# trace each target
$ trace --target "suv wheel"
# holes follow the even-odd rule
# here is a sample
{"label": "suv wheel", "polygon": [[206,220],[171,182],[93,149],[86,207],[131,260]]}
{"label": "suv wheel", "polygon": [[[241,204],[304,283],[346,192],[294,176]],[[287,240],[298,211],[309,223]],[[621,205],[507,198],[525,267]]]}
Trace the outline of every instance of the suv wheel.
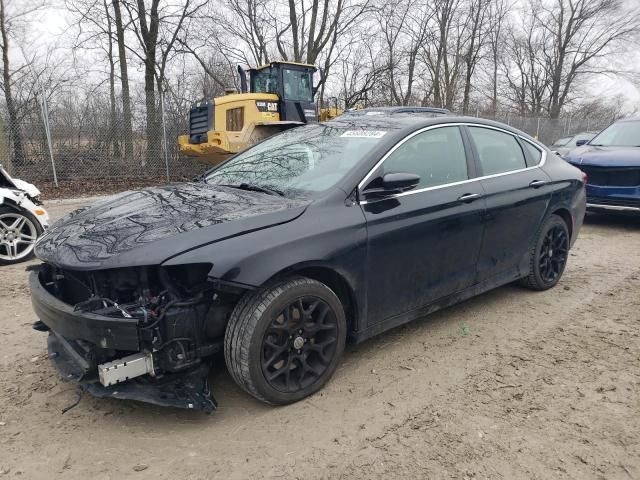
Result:
{"label": "suv wheel", "polygon": [[234,309],[226,329],[224,351],[226,364],[230,373],[239,386],[258,399],[271,404],[288,404],[309,396],[319,390],[333,374],[344,349],[346,337],[346,322],[343,307],[334,292],[322,283],[305,277],[293,277],[265,287],[244,297]]}

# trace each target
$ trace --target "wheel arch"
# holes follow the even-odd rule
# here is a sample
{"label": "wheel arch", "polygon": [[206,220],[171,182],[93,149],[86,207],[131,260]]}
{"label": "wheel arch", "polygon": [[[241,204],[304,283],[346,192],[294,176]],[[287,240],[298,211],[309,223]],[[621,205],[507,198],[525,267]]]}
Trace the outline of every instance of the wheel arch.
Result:
{"label": "wheel arch", "polygon": [[302,263],[285,268],[280,271],[271,277],[265,284],[277,280],[291,276],[298,275],[313,279],[324,284],[334,292],[344,307],[348,333],[354,332],[358,328],[359,311],[357,298],[355,293],[355,289],[346,276],[341,273],[329,265],[316,263]]}
{"label": "wheel arch", "polygon": [[564,207],[558,207],[551,211],[551,215],[556,215],[563,219],[563,220],[567,226],[569,233],[569,238],[573,240],[574,221],[572,216],[568,208]]}
{"label": "wheel arch", "polygon": [[20,211],[22,210],[16,199],[12,198],[11,197],[6,195],[4,192],[0,192],[0,206],[3,206],[8,207],[16,211]]}
{"label": "wheel arch", "polygon": [[10,198],[4,197],[0,203],[0,207],[8,208],[17,214],[23,215],[29,218],[34,224],[37,230],[39,235],[44,231],[44,227],[38,218],[27,208],[21,205],[16,201]]}

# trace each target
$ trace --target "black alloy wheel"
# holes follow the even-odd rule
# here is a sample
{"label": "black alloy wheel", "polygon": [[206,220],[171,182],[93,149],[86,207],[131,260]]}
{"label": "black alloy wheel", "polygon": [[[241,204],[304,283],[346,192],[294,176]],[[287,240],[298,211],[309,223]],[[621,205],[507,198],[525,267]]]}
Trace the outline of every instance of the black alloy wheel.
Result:
{"label": "black alloy wheel", "polygon": [[255,292],[247,293],[235,307],[226,329],[224,351],[227,367],[235,382],[248,393],[267,403],[279,405],[293,403],[318,391],[333,374],[344,350],[347,329],[344,308],[336,294],[328,287],[322,283],[306,277],[292,277],[268,285]]}
{"label": "black alloy wheel", "polygon": [[569,246],[569,241],[566,229],[559,225],[554,225],[546,234],[543,241],[539,257],[539,265],[540,275],[545,283],[551,283],[558,279],[564,268],[567,258]]}
{"label": "black alloy wheel", "polygon": [[288,304],[272,321],[263,340],[261,360],[262,371],[267,381],[273,388],[283,392],[291,393],[308,387],[325,373],[330,365],[337,346],[338,338],[338,328],[336,315],[328,304],[320,298],[309,296],[303,296]]}
{"label": "black alloy wheel", "polygon": [[529,274],[519,281],[522,285],[535,290],[546,290],[556,285],[562,276],[567,263],[570,244],[570,236],[567,224],[563,218],[555,214],[547,218],[540,229],[538,236],[530,252]]}

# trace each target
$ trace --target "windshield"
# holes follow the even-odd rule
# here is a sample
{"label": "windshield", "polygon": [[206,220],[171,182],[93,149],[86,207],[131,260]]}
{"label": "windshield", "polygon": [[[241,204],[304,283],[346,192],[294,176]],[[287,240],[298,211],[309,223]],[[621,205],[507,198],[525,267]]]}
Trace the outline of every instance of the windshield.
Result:
{"label": "windshield", "polygon": [[320,124],[316,124],[294,128],[269,138],[250,149],[235,156],[214,169],[204,179],[209,184],[238,186],[244,184],[280,191],[286,194],[298,192],[317,192],[325,190],[333,186],[379,142],[386,132],[353,128],[337,128]]}
{"label": "windshield", "polygon": [[257,93],[278,93],[278,81],[277,76],[273,73],[271,68],[265,68],[258,71],[251,71],[252,92]]}
{"label": "windshield", "polygon": [[593,138],[589,143],[590,145],[601,146],[640,146],[640,121],[626,121],[624,122],[614,123]]}
{"label": "windshield", "polygon": [[595,135],[595,133],[579,133],[581,134],[577,134],[573,139],[574,144],[575,143],[581,140],[585,140],[588,141],[592,139]]}
{"label": "windshield", "polygon": [[284,85],[284,96],[286,100],[309,102],[313,102],[313,95],[311,81],[311,75],[307,72],[298,70],[284,69],[283,73]]}
{"label": "windshield", "polygon": [[568,144],[572,139],[574,137],[564,137],[555,141],[553,145],[556,146],[564,146]]}

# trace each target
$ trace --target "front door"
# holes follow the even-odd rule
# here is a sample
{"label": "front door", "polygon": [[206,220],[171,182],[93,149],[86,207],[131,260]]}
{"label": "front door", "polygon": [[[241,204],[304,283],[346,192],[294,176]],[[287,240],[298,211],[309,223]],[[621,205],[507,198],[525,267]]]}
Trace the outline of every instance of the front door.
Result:
{"label": "front door", "polygon": [[[361,204],[366,218],[368,237],[368,249],[366,270],[368,325],[373,324],[418,308],[470,286],[474,283],[483,230],[484,200],[482,186],[478,180],[470,180],[474,175],[469,149],[465,147],[459,126],[445,126],[429,129],[413,135],[397,147],[365,182],[361,191]],[[376,185],[386,172],[414,173],[420,175],[420,183],[412,190],[381,199],[366,197],[367,187]]]}

